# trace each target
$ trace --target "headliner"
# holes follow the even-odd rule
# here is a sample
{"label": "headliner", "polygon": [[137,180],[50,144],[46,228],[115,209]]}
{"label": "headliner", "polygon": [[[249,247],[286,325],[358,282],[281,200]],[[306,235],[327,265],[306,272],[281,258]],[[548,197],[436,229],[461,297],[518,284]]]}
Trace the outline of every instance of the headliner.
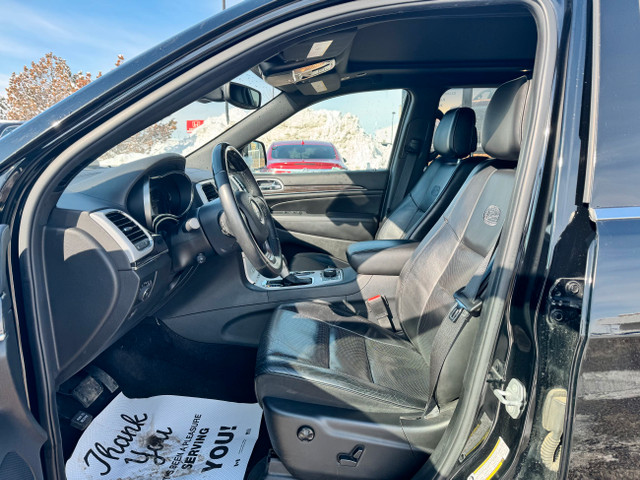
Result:
{"label": "headliner", "polygon": [[[300,92],[306,95],[317,95],[309,83],[323,79],[329,92],[366,81],[384,84],[412,83],[418,81],[449,86],[496,83],[523,73],[530,73],[533,67],[537,37],[535,22],[529,13],[521,7],[487,7],[445,9],[427,12],[420,17],[397,14],[392,17],[355,25],[343,26],[337,30],[301,40],[259,65],[259,69],[265,77],[330,58],[336,58],[336,67],[329,73],[292,85],[279,86],[285,92]],[[307,58],[312,44],[332,39],[332,43],[323,56]]]}

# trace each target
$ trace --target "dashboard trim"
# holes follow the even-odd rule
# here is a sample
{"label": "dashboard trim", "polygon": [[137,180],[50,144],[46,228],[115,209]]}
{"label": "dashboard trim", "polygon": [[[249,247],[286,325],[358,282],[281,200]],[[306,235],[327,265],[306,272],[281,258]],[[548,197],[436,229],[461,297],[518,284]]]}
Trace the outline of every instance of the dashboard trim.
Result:
{"label": "dashboard trim", "polygon": [[[136,263],[153,251],[155,243],[153,237],[144,226],[137,221],[129,214],[121,210],[110,208],[90,212],[90,217],[108,233],[116,242],[127,256],[131,264]],[[105,215],[111,212],[118,212],[130,220],[139,227],[149,240],[149,245],[142,250],[138,250],[133,244],[119,228],[109,220]]]}
{"label": "dashboard trim", "polygon": [[[147,228],[155,233],[158,233],[158,225],[166,220],[171,220],[177,222],[189,212],[193,205],[195,195],[192,181],[188,175],[184,172],[179,170],[171,170],[169,171],[155,175],[148,175],[144,180],[142,187],[143,207],[144,217]],[[162,212],[154,212],[152,200],[152,190],[155,190],[161,186],[154,186],[151,184],[173,176],[181,177],[183,184],[178,187],[182,199],[182,194],[186,192],[187,184],[189,198],[187,203],[181,203],[182,210],[176,213]]]}
{"label": "dashboard trim", "polygon": [[143,193],[142,191],[144,213],[146,225],[149,226],[153,225],[152,211],[151,208],[150,185],[150,177],[146,177],[143,184]]}
{"label": "dashboard trim", "polygon": [[204,180],[197,183],[195,185],[196,192],[197,192],[203,205],[205,205],[211,201],[212,200],[209,200],[204,192],[202,185],[205,184],[210,184],[215,187],[215,183],[213,179],[209,179],[211,180]]}

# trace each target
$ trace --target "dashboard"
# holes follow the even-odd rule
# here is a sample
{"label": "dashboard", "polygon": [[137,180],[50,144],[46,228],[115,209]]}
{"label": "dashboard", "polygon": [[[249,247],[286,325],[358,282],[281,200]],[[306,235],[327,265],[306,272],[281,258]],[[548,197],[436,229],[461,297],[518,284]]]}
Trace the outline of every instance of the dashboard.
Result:
{"label": "dashboard", "polygon": [[150,172],[137,182],[131,190],[127,204],[129,209],[147,228],[156,233],[178,223],[190,210],[194,201],[194,189],[192,181],[183,170],[178,170],[156,174]]}
{"label": "dashboard", "polygon": [[68,184],[60,197],[45,229],[45,259],[51,310],[56,320],[56,336],[61,339],[58,362],[69,374],[92,358],[144,318],[152,314],[187,280],[197,264],[197,251],[210,256],[214,251],[204,233],[184,232],[185,221],[195,216],[197,208],[217,197],[210,172],[185,169],[186,160],[178,154],[162,154],[111,168],[86,168]]}

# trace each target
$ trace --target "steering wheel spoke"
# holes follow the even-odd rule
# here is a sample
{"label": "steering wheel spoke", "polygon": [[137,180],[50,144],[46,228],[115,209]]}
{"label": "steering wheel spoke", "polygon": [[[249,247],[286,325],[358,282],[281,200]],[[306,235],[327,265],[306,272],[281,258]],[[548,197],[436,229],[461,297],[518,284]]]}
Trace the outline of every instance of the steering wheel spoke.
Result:
{"label": "steering wheel spoke", "polygon": [[239,152],[233,147],[222,142],[213,149],[212,168],[215,181],[221,203],[227,218],[227,223],[241,249],[256,269],[263,275],[272,278],[282,275],[285,263],[283,259],[280,244],[274,222],[270,210],[250,169]]}

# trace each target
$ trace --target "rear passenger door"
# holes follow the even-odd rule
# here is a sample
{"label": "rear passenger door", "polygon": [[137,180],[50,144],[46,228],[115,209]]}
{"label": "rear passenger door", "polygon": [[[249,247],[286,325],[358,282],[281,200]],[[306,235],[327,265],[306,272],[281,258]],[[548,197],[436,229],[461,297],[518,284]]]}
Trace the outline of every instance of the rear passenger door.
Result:
{"label": "rear passenger door", "polygon": [[[326,100],[301,111],[258,139],[265,147],[264,159],[255,149],[251,154],[254,174],[272,210],[286,256],[302,251],[320,251],[344,258],[347,246],[354,242],[373,239],[378,228],[381,208],[387,185],[392,148],[406,97],[402,90],[357,93]],[[338,166],[314,157],[313,149],[307,145],[326,141],[334,146],[342,162]],[[294,143],[296,147],[287,147],[287,154],[276,153],[281,146]]]}

